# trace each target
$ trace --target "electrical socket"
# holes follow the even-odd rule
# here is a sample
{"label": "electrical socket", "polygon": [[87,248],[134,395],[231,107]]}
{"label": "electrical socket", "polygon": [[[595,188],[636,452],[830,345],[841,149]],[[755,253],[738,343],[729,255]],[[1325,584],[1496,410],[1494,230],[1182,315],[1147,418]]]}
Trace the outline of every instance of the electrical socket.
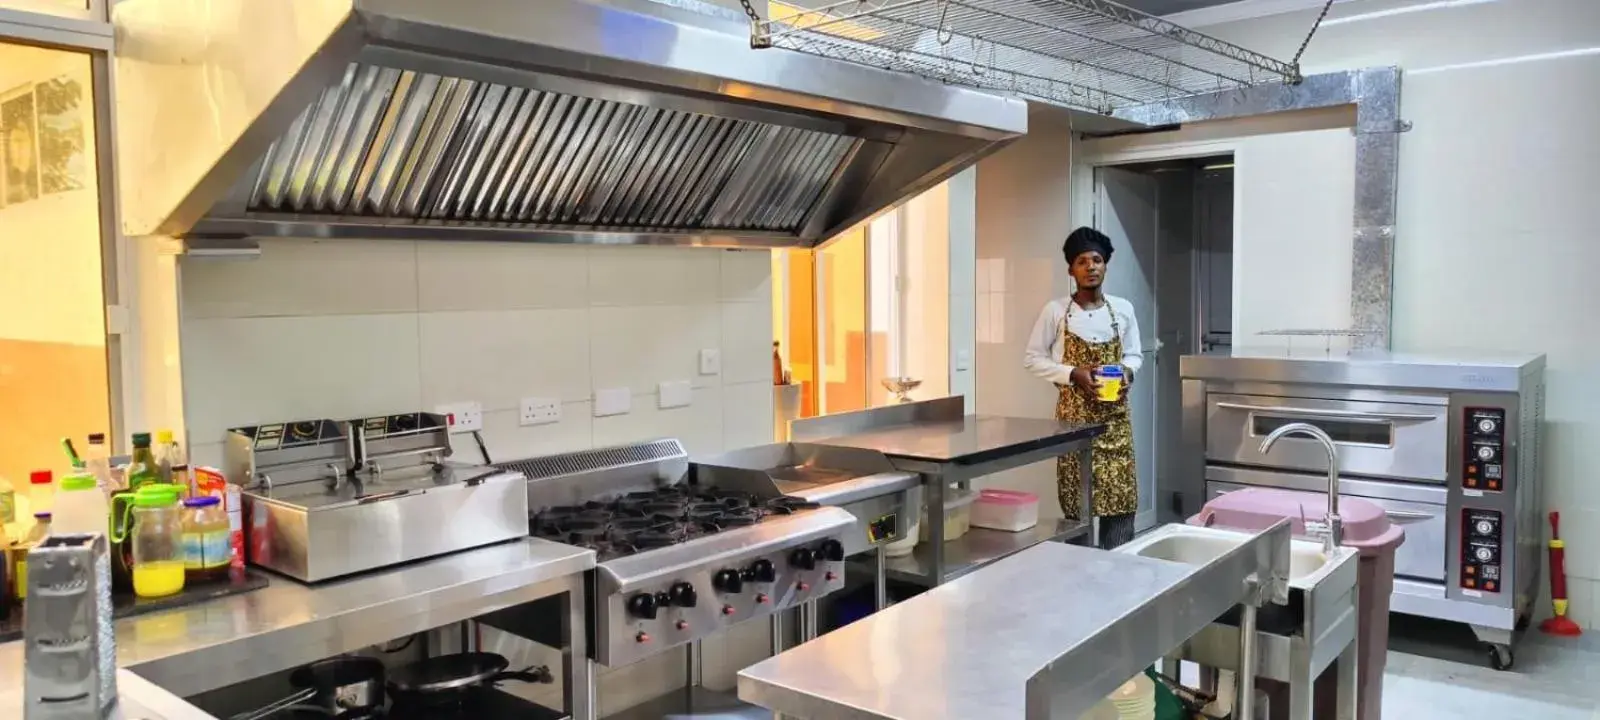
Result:
{"label": "electrical socket", "polygon": [[557,399],[533,397],[526,397],[521,399],[519,422],[520,426],[528,426],[558,423],[562,420],[561,403]]}
{"label": "electrical socket", "polygon": [[483,427],[483,415],[481,404],[476,402],[459,402],[438,405],[434,408],[434,412],[445,416],[450,424],[449,432],[453,434],[475,431],[481,431]]}
{"label": "electrical socket", "polygon": [[718,375],[721,371],[721,366],[720,351],[716,349],[702,349],[699,353],[699,371],[702,376]]}

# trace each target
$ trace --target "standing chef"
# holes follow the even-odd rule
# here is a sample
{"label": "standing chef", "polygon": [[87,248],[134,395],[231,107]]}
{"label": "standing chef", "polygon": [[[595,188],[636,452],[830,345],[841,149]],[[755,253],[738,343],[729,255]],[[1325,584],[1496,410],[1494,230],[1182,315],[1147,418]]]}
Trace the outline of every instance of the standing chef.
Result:
{"label": "standing chef", "polygon": [[[1069,235],[1062,248],[1076,290],[1069,296],[1048,301],[1038,317],[1026,346],[1024,365],[1031,373],[1057,386],[1056,418],[1063,421],[1106,424],[1107,430],[1092,443],[1093,513],[1099,520],[1099,545],[1109,550],[1133,538],[1137,496],[1134,447],[1126,393],[1142,363],[1138,328],[1132,305],[1126,299],[1104,293],[1101,287],[1114,250],[1109,237],[1092,228],[1080,227]],[[1079,459],[1076,454],[1057,458],[1058,498],[1065,517],[1077,520],[1081,510]],[[1119,369],[1123,377],[1115,391],[1104,383],[1110,383]]]}

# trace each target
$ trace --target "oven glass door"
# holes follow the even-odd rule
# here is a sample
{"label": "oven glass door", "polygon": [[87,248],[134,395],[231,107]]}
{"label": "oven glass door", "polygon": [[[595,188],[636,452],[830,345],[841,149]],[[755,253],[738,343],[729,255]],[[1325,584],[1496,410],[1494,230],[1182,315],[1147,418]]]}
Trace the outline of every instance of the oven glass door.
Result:
{"label": "oven glass door", "polygon": [[1208,461],[1267,467],[1306,472],[1326,472],[1326,450],[1315,440],[1301,436],[1284,436],[1267,454],[1259,451],[1261,440],[1281,425],[1302,422],[1322,428],[1338,445],[1341,473],[1444,484],[1448,471],[1449,424],[1447,406],[1359,401],[1221,394],[1207,396],[1206,440]]}

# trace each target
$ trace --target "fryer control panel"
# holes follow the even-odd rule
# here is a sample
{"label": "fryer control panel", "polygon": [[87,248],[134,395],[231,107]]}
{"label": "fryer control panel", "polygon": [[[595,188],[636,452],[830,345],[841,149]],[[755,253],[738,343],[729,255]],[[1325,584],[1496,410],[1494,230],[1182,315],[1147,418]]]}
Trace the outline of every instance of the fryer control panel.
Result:
{"label": "fryer control panel", "polygon": [[1486,408],[1470,407],[1464,409],[1464,436],[1462,444],[1464,454],[1462,484],[1465,489],[1483,492],[1501,492],[1505,489],[1506,411],[1501,408]]}
{"label": "fryer control panel", "polygon": [[1461,587],[1466,591],[1497,593],[1502,591],[1503,516],[1498,510],[1464,509],[1462,513],[1462,526]]}

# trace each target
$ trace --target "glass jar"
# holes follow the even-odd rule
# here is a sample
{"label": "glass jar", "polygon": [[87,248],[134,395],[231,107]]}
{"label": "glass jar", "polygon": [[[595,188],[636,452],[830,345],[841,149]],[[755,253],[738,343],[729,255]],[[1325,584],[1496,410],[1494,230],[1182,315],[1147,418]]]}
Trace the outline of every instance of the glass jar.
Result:
{"label": "glass jar", "polygon": [[182,539],[187,583],[225,579],[229,573],[231,551],[229,522],[218,498],[213,496],[200,496],[183,500]]}
{"label": "glass jar", "polygon": [[132,493],[116,495],[113,499],[113,514],[117,514],[119,503],[125,518],[123,535],[112,539],[119,542],[131,535],[132,555],[132,582],[135,594],[140,597],[150,598],[168,596],[182,591],[185,584],[185,564],[182,546],[182,520],[179,501],[179,489],[171,484],[152,483],[141,486]]}

